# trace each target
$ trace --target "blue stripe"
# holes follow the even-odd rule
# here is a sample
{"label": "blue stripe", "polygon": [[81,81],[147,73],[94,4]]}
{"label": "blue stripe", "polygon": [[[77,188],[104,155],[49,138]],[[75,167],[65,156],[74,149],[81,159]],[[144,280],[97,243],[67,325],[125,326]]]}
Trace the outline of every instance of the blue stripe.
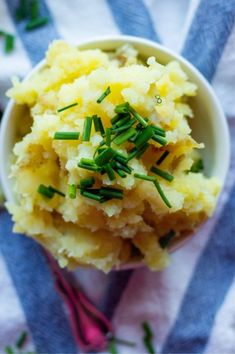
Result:
{"label": "blue stripe", "polygon": [[235,225],[234,221],[235,199],[235,187],[234,185],[230,199],[221,215],[215,228],[203,252],[200,257],[186,293],[184,297],[178,317],[162,350],[163,353],[202,353],[206,346],[216,315],[222,304],[235,276]]}
{"label": "blue stripe", "polygon": [[195,65],[203,74],[208,80],[211,80],[215,72],[218,63],[223,52],[224,48],[235,22],[235,0],[228,0],[224,1],[218,0],[201,0],[190,29],[182,53],[182,55]]}
{"label": "blue stripe", "polygon": [[15,12],[19,1],[15,0],[6,0],[7,7],[10,13],[18,34],[24,46],[33,65],[34,65],[44,58],[44,56],[50,42],[56,38],[60,38],[53,22],[53,19],[49,10],[44,0],[39,0],[40,8],[40,15],[44,17],[44,16],[48,17],[49,21],[47,25],[38,28],[32,31],[26,31],[25,26],[27,21],[18,22],[16,19]]}
{"label": "blue stripe", "polygon": [[72,334],[68,320],[65,314],[62,301],[55,291],[53,278],[40,246],[30,239],[20,235],[11,233],[12,225],[9,214],[5,211],[1,211],[0,216],[1,220],[0,239],[0,248],[6,263],[21,302],[34,342],[36,349],[38,353],[77,353],[77,349]]}
{"label": "blue stripe", "polygon": [[113,15],[114,19],[118,26],[121,32],[124,34],[143,37],[156,41],[160,41],[158,36],[155,31],[153,23],[149,13],[146,8],[142,0],[107,0],[108,3]]}
{"label": "blue stripe", "polygon": [[119,303],[122,295],[128,284],[130,279],[133,272],[133,270],[124,270],[122,271],[115,271],[111,272],[108,276],[109,277],[108,284],[106,291],[101,304],[100,307],[101,311],[110,319],[113,317],[115,310]]}

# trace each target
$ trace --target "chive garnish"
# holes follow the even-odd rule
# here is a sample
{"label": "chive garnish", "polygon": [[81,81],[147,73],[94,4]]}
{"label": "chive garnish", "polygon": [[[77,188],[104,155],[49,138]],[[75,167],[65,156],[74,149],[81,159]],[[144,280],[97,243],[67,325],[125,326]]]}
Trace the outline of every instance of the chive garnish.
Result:
{"label": "chive garnish", "polygon": [[78,140],[79,138],[80,133],[78,132],[55,132],[54,135],[53,139],[56,140]]}
{"label": "chive garnish", "polygon": [[161,177],[170,182],[172,182],[172,181],[174,178],[174,176],[165,171],[162,170],[154,166],[152,166],[150,170],[152,172]]}
{"label": "chive garnish", "polygon": [[137,113],[133,107],[130,107],[129,110],[138,121],[145,127],[147,127],[148,124],[144,118],[138,113]]}
{"label": "chive garnish", "polygon": [[15,38],[12,34],[6,33],[5,36],[5,53],[9,53],[13,51],[12,50],[14,49],[14,44]]}
{"label": "chive garnish", "polygon": [[23,331],[19,337],[16,342],[16,347],[19,349],[21,349],[24,345],[27,339],[27,335],[28,336],[26,331]]}
{"label": "chive garnish", "polygon": [[150,145],[150,144],[147,143],[143,145],[138,151],[136,155],[136,158],[139,159],[141,158],[146,151]]}
{"label": "chive garnish", "polygon": [[152,125],[151,126],[157,136],[158,135],[164,137],[166,136],[166,134],[165,130],[159,127]]}
{"label": "chive garnish", "polygon": [[31,3],[31,20],[36,20],[34,19],[38,18],[39,12],[39,7],[38,0],[32,0]]}
{"label": "chive garnish", "polygon": [[175,236],[176,234],[174,230],[170,230],[167,234],[159,238],[159,243],[161,247],[162,249],[163,247],[163,249],[167,247],[171,241]]}
{"label": "chive garnish", "polygon": [[111,340],[112,340],[121,345],[123,345],[131,347],[135,347],[136,345],[137,344],[128,340],[124,339],[123,339],[116,337],[111,337],[110,341]]}
{"label": "chive garnish", "polygon": [[155,354],[156,353],[152,343],[153,335],[152,329],[151,328],[148,322],[147,323],[146,321],[142,323],[142,325],[145,335],[144,333],[143,341],[147,350],[148,350],[148,353],[153,354]]}
{"label": "chive garnish", "polygon": [[129,174],[131,174],[132,170],[133,169],[128,166],[117,161],[113,161],[112,160],[111,165],[116,172],[117,169],[122,170]]}
{"label": "chive garnish", "polygon": [[110,354],[118,354],[118,353],[115,342],[114,340],[110,340],[108,343],[108,348],[107,348]]}
{"label": "chive garnish", "polygon": [[118,133],[119,133],[128,129],[131,128],[134,123],[135,123],[136,119],[134,118],[130,120],[128,118],[128,122],[125,124],[121,125],[121,126],[116,128],[116,127],[112,129],[113,132]]}
{"label": "chive garnish", "polygon": [[149,127],[144,128],[142,132],[137,139],[136,138],[135,144],[137,148],[143,145],[151,139],[154,134],[154,132],[151,126],[147,126]]}
{"label": "chive garnish", "polygon": [[126,173],[122,170],[118,169],[115,169],[116,173],[122,178],[126,178],[127,177]]}
{"label": "chive garnish", "polygon": [[76,193],[77,189],[75,184],[70,184],[68,188],[68,192],[69,196],[71,199],[75,199],[76,197]]}
{"label": "chive garnish", "polygon": [[102,195],[102,196],[111,198],[116,199],[123,199],[123,190],[117,188],[103,187],[100,190],[100,195]]}
{"label": "chive garnish", "polygon": [[117,121],[117,124],[116,122],[115,127],[119,128],[120,127],[126,124],[130,119],[130,115],[128,114],[124,116],[124,117]]}
{"label": "chive garnish", "polygon": [[86,117],[84,121],[83,132],[82,140],[85,141],[89,141],[90,139],[91,132],[92,122],[92,117]]}
{"label": "chive garnish", "polygon": [[116,179],[114,171],[110,163],[107,163],[104,167],[105,171],[107,174],[110,180],[112,181]]}
{"label": "chive garnish", "polygon": [[116,114],[111,120],[112,125],[114,125],[122,118],[120,114]]}
{"label": "chive garnish", "polygon": [[62,108],[57,109],[57,112],[61,112],[70,108],[74,107],[78,105],[78,103],[75,103],[68,105]]}
{"label": "chive garnish", "polygon": [[128,161],[127,158],[124,157],[119,155],[115,155],[114,159],[119,162],[125,165],[125,163],[126,165]]}
{"label": "chive garnish", "polygon": [[42,184],[40,185],[39,186],[37,190],[37,192],[46,197],[50,199],[52,199],[54,195],[54,192],[48,187]]}
{"label": "chive garnish", "polygon": [[106,135],[105,133],[106,137],[106,145],[110,147],[111,143],[111,128],[106,128]]}
{"label": "chive garnish", "polygon": [[101,195],[97,194],[97,191],[95,190],[85,190],[81,189],[80,194],[81,192],[81,195],[90,199],[91,199],[101,202],[103,198]]}
{"label": "chive garnish", "polygon": [[136,130],[132,127],[130,128],[119,135],[114,139],[114,143],[117,145],[120,145],[124,143],[130,138],[134,135],[136,134]]}
{"label": "chive garnish", "polygon": [[156,188],[159,194],[166,205],[170,208],[172,207],[172,206],[165,195],[157,179],[154,182]]}
{"label": "chive garnish", "polygon": [[16,10],[16,17],[18,21],[22,20],[26,18],[28,13],[28,1],[26,0],[20,0],[19,3],[19,5]]}
{"label": "chive garnish", "polygon": [[47,24],[49,20],[47,17],[39,17],[41,18],[37,18],[27,23],[25,28],[27,31],[35,29],[39,27],[41,27]]}
{"label": "chive garnish", "polygon": [[167,140],[163,137],[158,135],[155,133],[152,137],[152,139],[161,145],[165,146],[167,144]]}
{"label": "chive garnish", "polygon": [[7,345],[4,349],[6,354],[14,354],[14,351],[12,347],[8,345],[8,347]]}
{"label": "chive garnish", "polygon": [[129,103],[127,102],[120,104],[116,106],[114,110],[116,114],[117,113],[129,113],[130,107]]}
{"label": "chive garnish", "polygon": [[202,159],[198,159],[196,162],[195,160],[190,170],[190,172],[197,173],[202,172],[204,168],[203,160]]}
{"label": "chive garnish", "polygon": [[106,133],[105,132],[102,122],[101,118],[96,115],[93,115],[93,120],[95,128],[96,133],[97,132],[100,131],[100,132],[102,136]]}
{"label": "chive garnish", "polygon": [[57,194],[61,196],[65,197],[65,194],[57,189],[51,186],[49,186],[48,189],[50,190],[55,194]]}
{"label": "chive garnish", "polygon": [[145,175],[143,174],[135,173],[134,176],[135,177],[139,179],[146,180],[146,181],[150,181],[154,182],[156,179],[156,177],[152,176]]}
{"label": "chive garnish", "polygon": [[93,165],[91,164],[86,164],[82,162],[79,162],[78,165],[78,167],[88,170],[93,171],[99,171],[99,167],[94,164]]}
{"label": "chive garnish", "polygon": [[85,189],[85,188],[89,188],[93,186],[95,182],[95,181],[94,177],[88,177],[80,180],[80,186],[78,187]]}
{"label": "chive garnish", "polygon": [[95,164],[94,160],[87,158],[81,158],[80,163],[93,166],[94,164],[95,166]]}
{"label": "chive garnish", "polygon": [[109,162],[115,155],[115,151],[111,148],[109,147],[100,154],[94,159],[94,161],[98,166],[102,166]]}
{"label": "chive garnish", "polygon": [[109,85],[107,88],[97,100],[97,103],[101,103],[111,92]]}
{"label": "chive garnish", "polygon": [[170,153],[167,149],[166,151],[164,151],[162,155],[160,157],[156,162],[157,165],[160,165],[166,158],[169,154]]}

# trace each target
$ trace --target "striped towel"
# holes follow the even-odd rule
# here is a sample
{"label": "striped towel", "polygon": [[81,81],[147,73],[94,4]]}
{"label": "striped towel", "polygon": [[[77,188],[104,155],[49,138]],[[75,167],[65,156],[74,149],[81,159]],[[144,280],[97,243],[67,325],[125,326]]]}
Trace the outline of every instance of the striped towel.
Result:
{"label": "striped towel", "polygon": [[[168,269],[155,274],[144,268],[133,271],[112,272],[107,275],[95,270],[78,270],[76,275],[87,293],[97,306],[112,320],[117,336],[137,342],[137,348],[119,347],[119,353],[146,353],[142,341],[142,330],[140,324],[143,320],[149,321],[154,331],[154,344],[158,353],[235,353],[235,217],[235,185],[234,181],[235,161],[235,141],[233,137],[231,167],[224,192],[215,216],[207,223],[199,235],[172,256],[172,262]],[[0,107],[4,108],[6,101],[3,94],[10,85],[10,76],[15,75],[23,76],[43,57],[49,41],[61,37],[71,42],[77,43],[81,40],[99,35],[109,35],[121,33],[140,36],[160,42],[181,53],[199,69],[212,84],[218,95],[226,113],[230,128],[231,136],[235,137],[235,0],[167,0],[163,1],[149,0],[74,0],[67,1],[40,0],[41,13],[49,18],[50,22],[46,26],[31,32],[24,32],[24,23],[15,21],[16,0],[0,0],[0,27],[15,34],[17,38],[16,50],[5,57],[0,46]],[[75,343],[69,324],[64,305],[54,288],[53,279],[40,247],[31,240],[19,235],[12,235],[11,231],[12,225],[8,213],[2,209],[0,213],[0,353],[6,345],[13,343],[21,331],[26,330],[30,333],[27,349],[43,353],[74,353],[81,352]]]}

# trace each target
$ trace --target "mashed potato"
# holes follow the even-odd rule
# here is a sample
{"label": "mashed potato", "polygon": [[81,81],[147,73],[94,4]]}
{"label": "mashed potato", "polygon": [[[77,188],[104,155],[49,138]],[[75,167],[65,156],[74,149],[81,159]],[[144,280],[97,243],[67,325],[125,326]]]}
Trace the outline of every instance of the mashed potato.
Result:
{"label": "mashed potato", "polygon": [[[140,61],[134,48],[128,46],[121,48],[115,53],[106,53],[98,49],[81,51],[61,41],[55,41],[50,46],[46,56],[46,67],[26,81],[20,82],[14,78],[13,87],[8,93],[19,104],[28,105],[32,119],[31,131],[15,144],[14,151],[15,160],[10,177],[14,178],[14,190],[17,200],[7,205],[15,223],[14,231],[26,234],[44,245],[59,261],[60,265],[72,268],[83,265],[96,267],[106,272],[112,268],[136,259],[140,260],[153,270],[158,270],[166,266],[168,262],[167,247],[163,247],[162,240],[173,232],[176,237],[191,231],[213,213],[220,187],[216,178],[207,178],[201,173],[190,172],[191,167],[197,157],[197,150],[204,147],[192,138],[188,119],[194,115],[187,102],[187,97],[196,95],[196,86],[189,81],[177,62],[171,62],[165,66],[158,64],[153,56],[144,63]],[[96,115],[100,117],[105,128],[110,127],[116,105],[128,102],[141,117],[148,117],[148,125],[158,126],[166,132],[166,146],[150,138],[148,148],[140,158],[133,157],[128,164],[131,171],[123,178],[115,172],[115,180],[110,179],[108,174],[77,167],[82,158],[93,159],[95,152],[104,138],[92,125],[90,141],[81,141],[85,117]],[[76,198],[71,198],[68,192],[68,185],[79,185],[80,181],[92,175],[95,179],[95,188],[107,187],[120,188],[123,192],[123,199],[111,199],[101,203],[80,194],[80,189],[76,191]],[[112,141],[111,148],[126,156],[136,144],[127,141],[119,145]],[[54,140],[54,132],[75,132],[81,132],[78,140]],[[38,185],[51,186],[65,195],[55,193],[50,199],[38,192]],[[134,173],[151,176],[156,176],[163,194],[163,198],[152,181],[135,178]],[[153,165],[175,178],[170,181],[149,171]],[[105,90],[109,87],[111,92],[100,103],[96,102]],[[169,152],[166,158],[157,167],[156,162],[165,151]],[[58,112],[58,108],[67,107],[75,102],[77,105]],[[164,196],[169,201],[171,208],[164,201]]]}

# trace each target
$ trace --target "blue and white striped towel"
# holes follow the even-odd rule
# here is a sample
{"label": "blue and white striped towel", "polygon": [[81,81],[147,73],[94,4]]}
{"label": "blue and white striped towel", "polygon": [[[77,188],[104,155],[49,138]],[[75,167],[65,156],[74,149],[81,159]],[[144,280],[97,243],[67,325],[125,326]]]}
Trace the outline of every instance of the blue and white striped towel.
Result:
{"label": "blue and white striped towel", "polygon": [[[144,268],[133,271],[124,271],[107,275],[94,270],[78,270],[77,276],[91,298],[112,320],[118,336],[136,341],[138,345],[137,349],[120,347],[120,353],[143,353],[141,322],[146,319],[151,323],[155,333],[154,342],[158,353],[199,353],[222,354],[235,353],[235,217],[235,187],[234,183],[235,159],[235,140],[232,139],[232,158],[231,167],[224,192],[216,215],[207,223],[202,232],[182,249],[174,253],[170,267],[159,273],[153,273]],[[221,101],[228,118],[231,136],[235,137],[235,0],[104,0],[41,0],[41,12],[50,18],[50,22],[46,27],[27,33],[23,30],[24,24],[16,22],[14,14],[17,0],[0,0],[0,27],[17,35],[16,51],[6,57],[0,47],[0,106],[7,104],[3,94],[10,84],[10,76],[15,75],[23,76],[42,58],[49,42],[55,38],[61,37],[74,43],[93,36],[123,33],[145,37],[162,43],[181,53],[197,67],[211,82]],[[35,350],[39,353],[75,353],[79,351],[74,342],[63,305],[53,286],[53,279],[40,248],[32,241],[19,235],[12,236],[10,218],[6,211],[0,211],[0,353],[6,344],[14,342],[20,332],[25,329],[30,333],[29,349]]]}

